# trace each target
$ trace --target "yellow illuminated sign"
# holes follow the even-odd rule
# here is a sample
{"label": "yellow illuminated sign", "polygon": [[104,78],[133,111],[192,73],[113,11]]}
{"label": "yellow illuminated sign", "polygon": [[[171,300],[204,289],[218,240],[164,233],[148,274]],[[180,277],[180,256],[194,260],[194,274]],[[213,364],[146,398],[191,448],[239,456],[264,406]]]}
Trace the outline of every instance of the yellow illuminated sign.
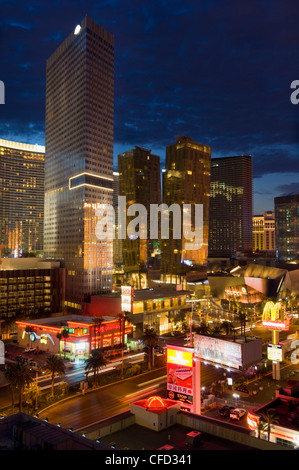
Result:
{"label": "yellow illuminated sign", "polygon": [[178,350],[176,349],[167,349],[167,362],[173,364],[180,365],[192,368],[193,364],[193,353],[191,352]]}
{"label": "yellow illuminated sign", "polygon": [[275,302],[270,301],[265,304],[265,306],[263,310],[262,321],[264,327],[269,329],[273,329],[288,330],[289,328],[289,321],[286,314],[285,307],[279,302]]}

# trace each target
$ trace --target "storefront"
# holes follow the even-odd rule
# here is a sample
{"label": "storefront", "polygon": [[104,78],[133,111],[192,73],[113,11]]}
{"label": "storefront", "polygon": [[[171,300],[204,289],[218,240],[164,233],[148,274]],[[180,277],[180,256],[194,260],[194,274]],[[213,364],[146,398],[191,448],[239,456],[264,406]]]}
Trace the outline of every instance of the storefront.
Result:
{"label": "storefront", "polygon": [[54,354],[63,353],[76,357],[87,356],[95,349],[100,348],[108,349],[113,348],[121,343],[123,334],[125,343],[127,342],[127,338],[132,329],[130,324],[126,321],[124,333],[122,330],[119,319],[111,317],[103,317],[103,321],[95,323],[95,317],[91,317],[76,315],[65,315],[67,316],[51,317],[37,320],[16,322],[18,329],[18,344],[24,348],[29,347]]}

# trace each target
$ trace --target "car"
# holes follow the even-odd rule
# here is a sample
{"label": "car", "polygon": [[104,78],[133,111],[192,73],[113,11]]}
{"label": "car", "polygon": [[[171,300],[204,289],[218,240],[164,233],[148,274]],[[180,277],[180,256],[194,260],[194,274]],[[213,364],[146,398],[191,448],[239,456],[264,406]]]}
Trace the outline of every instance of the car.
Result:
{"label": "car", "polygon": [[225,405],[224,407],[223,405],[223,407],[219,409],[219,413],[222,417],[223,416],[229,417],[230,413],[235,409],[234,407]]}
{"label": "car", "polygon": [[35,355],[38,355],[43,353],[45,351],[39,350],[41,349],[36,349],[34,352]]}
{"label": "car", "polygon": [[15,358],[18,362],[19,361],[23,362],[25,359],[22,355],[19,355],[15,356]]}
{"label": "car", "polygon": [[36,350],[36,348],[32,347],[26,347],[24,352],[26,353],[31,352],[35,352]]}
{"label": "car", "polygon": [[236,409],[232,410],[229,417],[230,417],[230,419],[236,420],[238,421],[243,418],[246,414],[247,413],[245,409],[241,408],[234,408]]}

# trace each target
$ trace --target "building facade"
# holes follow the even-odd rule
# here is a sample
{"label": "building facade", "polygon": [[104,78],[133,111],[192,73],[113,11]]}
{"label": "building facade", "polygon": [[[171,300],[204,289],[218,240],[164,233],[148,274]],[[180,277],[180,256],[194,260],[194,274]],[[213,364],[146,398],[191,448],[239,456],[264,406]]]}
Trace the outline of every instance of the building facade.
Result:
{"label": "building facade", "polygon": [[[0,319],[5,321],[8,325],[17,318],[38,318],[63,311],[65,296],[65,270],[61,266],[60,261],[48,261],[41,258],[4,258],[0,267]],[[8,333],[8,329],[3,327],[3,334]]]}
{"label": "building facade", "polygon": [[[135,148],[123,153],[118,156],[119,184],[119,195],[125,197],[126,207],[126,232],[122,241],[123,261],[123,268],[128,280],[133,282],[136,288],[142,287],[139,274],[146,271],[149,266],[153,263],[153,256],[159,252],[159,238],[155,239],[151,239],[150,226],[150,220],[151,204],[161,205],[161,198],[160,163],[160,157],[152,154],[150,150],[135,146]],[[144,222],[146,226],[145,237],[129,235],[127,230],[129,225],[139,214],[128,215],[128,209],[133,204],[141,204],[146,210],[146,219]]]}
{"label": "building facade", "polygon": [[169,207],[173,204],[178,205],[181,209],[181,214],[183,214],[183,204],[190,204],[192,208],[191,221],[191,229],[193,233],[196,224],[194,209],[195,204],[202,205],[203,211],[202,227],[203,241],[200,249],[192,250],[186,250],[185,245],[187,241],[183,235],[182,216],[181,221],[181,238],[175,238],[174,229],[174,218],[170,212],[169,239],[161,239],[162,263],[161,268],[163,275],[170,274],[179,274],[184,272],[184,264],[199,265],[204,265],[207,263],[208,251],[209,217],[210,170],[211,160],[211,147],[195,142],[192,138],[184,136],[178,136],[176,142],[166,147],[166,164],[164,169],[162,182],[163,186],[163,202]]}
{"label": "building facade", "polygon": [[[127,337],[131,332],[132,328],[127,321],[124,332],[120,327],[120,323],[118,319],[111,317],[101,317],[101,324],[96,324],[93,317],[78,315],[65,315],[60,316],[45,318],[39,320],[17,321],[18,333],[18,342],[21,347],[33,347],[42,351],[46,351],[54,354],[58,354],[63,352],[74,357],[87,356],[91,354],[93,350],[101,348],[104,352],[121,344],[123,333],[125,342],[127,344]],[[67,331],[68,335],[64,338],[59,336],[63,331]]]}
{"label": "building facade", "polygon": [[275,228],[276,256],[278,261],[288,262],[298,260],[299,258],[299,195],[289,195],[274,198],[275,208]]}
{"label": "building facade", "polygon": [[44,248],[47,257],[63,259],[67,271],[66,278],[66,306],[70,309],[81,310],[84,299],[95,293],[110,292],[112,283],[113,263],[113,241],[101,240],[96,236],[96,225],[99,220],[98,211],[102,210],[104,204],[112,204],[113,190],[113,133],[114,79],[114,37],[86,16],[51,56],[47,61],[46,74],[46,147],[45,170],[45,215]]}
{"label": "building facade", "polygon": [[252,161],[251,156],[246,156],[242,155],[222,158],[213,158],[211,165],[210,206],[209,245],[209,257],[230,257],[235,255],[239,252],[250,252],[252,249]]}
{"label": "building facade", "polygon": [[44,197],[45,148],[43,146],[27,144],[0,139],[0,245],[4,245],[2,252],[2,256],[12,256],[16,257],[21,256],[25,252],[41,252],[43,248]]}
{"label": "building facade", "polygon": [[253,251],[265,251],[270,252],[275,251],[275,215],[273,211],[268,211],[261,215],[257,215],[253,216],[252,222],[253,238]]}

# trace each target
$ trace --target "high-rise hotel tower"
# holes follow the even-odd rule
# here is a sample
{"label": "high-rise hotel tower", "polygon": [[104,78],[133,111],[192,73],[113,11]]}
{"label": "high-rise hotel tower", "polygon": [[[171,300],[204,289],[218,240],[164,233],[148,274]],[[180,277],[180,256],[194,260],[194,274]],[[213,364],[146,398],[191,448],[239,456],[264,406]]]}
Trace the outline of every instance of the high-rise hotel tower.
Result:
{"label": "high-rise hotel tower", "polygon": [[51,258],[63,259],[67,271],[66,280],[66,307],[80,310],[84,300],[88,300],[90,295],[109,292],[112,286],[113,258],[113,242],[99,240],[96,235],[97,211],[106,203],[112,204],[113,190],[113,134],[114,88],[114,37],[86,16],[51,56],[47,61],[46,74],[46,144],[45,167],[45,216],[44,247],[45,255]]}
{"label": "high-rise hotel tower", "polygon": [[230,257],[235,256],[238,252],[243,253],[252,251],[252,160],[250,155],[242,155],[219,158],[213,158],[211,162],[210,205],[209,244],[209,257]]}
{"label": "high-rise hotel tower", "polygon": [[175,239],[174,234],[174,223],[170,212],[170,235],[168,240],[161,240],[162,258],[162,270],[163,274],[172,275],[184,273],[185,268],[184,264],[203,265],[207,264],[208,250],[209,220],[210,165],[211,167],[211,147],[194,141],[192,138],[181,135],[176,137],[176,142],[166,147],[166,162],[165,169],[163,173],[163,201],[169,208],[172,204],[179,205],[183,209],[184,204],[192,206],[192,214],[191,221],[193,233],[198,222],[195,218],[194,210],[195,204],[202,205],[202,221],[199,222],[202,227],[202,241],[200,249],[186,249],[186,240],[183,236],[179,239]]}
{"label": "high-rise hotel tower", "polygon": [[45,149],[43,146],[9,141],[0,139],[0,245],[4,245],[2,252],[2,256],[10,256],[18,257],[27,252],[38,252],[43,250],[44,195],[44,179]]}

